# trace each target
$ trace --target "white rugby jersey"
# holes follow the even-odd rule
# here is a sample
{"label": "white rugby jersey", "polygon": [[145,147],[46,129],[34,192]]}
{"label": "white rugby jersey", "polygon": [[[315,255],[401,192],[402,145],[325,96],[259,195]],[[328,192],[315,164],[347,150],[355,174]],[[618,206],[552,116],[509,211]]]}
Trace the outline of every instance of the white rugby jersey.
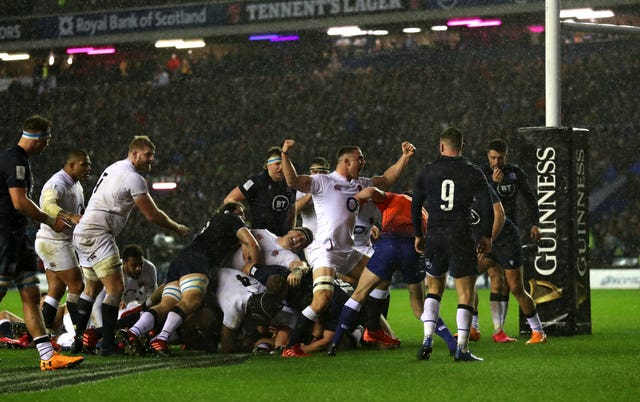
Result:
{"label": "white rugby jersey", "polygon": [[311,192],[317,217],[317,243],[327,250],[341,250],[346,251],[351,250],[354,246],[353,232],[360,203],[353,197],[363,188],[371,186],[371,179],[362,177],[348,181],[335,171],[329,174],[311,175]]}
{"label": "white rugby jersey", "polygon": [[[290,263],[300,259],[293,251],[285,249],[277,243],[278,236],[274,234],[266,229],[251,229],[251,231],[260,246],[264,261],[264,264],[271,265],[279,265],[289,268]],[[242,271],[243,267],[245,264],[241,247],[235,253],[232,259],[232,268]]]}
{"label": "white rugby jersey", "polygon": [[[302,225],[307,228],[311,230],[315,237],[317,230],[317,219],[313,202],[311,199],[308,204],[302,209],[298,211],[302,221]],[[297,200],[309,194],[298,191],[296,193],[296,198]]]}
{"label": "white rugby jersey", "polygon": [[254,294],[263,293],[266,291],[266,287],[252,277],[247,276],[237,270],[228,268],[220,268],[218,271],[218,286],[216,292],[216,299],[223,313],[223,325],[231,329],[238,329],[245,318],[248,299]]}
{"label": "white rugby jersey", "polygon": [[141,274],[137,280],[130,277],[125,274],[125,285],[122,297],[122,301],[127,304],[133,301],[136,301],[141,304],[148,300],[148,299],[157,288],[157,270],[155,265],[150,261],[143,257],[143,262]]}
{"label": "white rugby jersey", "polygon": [[[84,198],[83,187],[80,182],[75,182],[65,171],[61,169],[50,178],[43,186],[39,202],[40,207],[43,208],[44,200],[43,194],[48,190],[54,190],[56,193],[57,204],[64,210],[79,215],[83,213],[84,205]],[[54,232],[48,224],[41,223],[40,228],[36,236],[38,238],[70,241],[72,236],[73,228],[65,228],[61,233]]]}
{"label": "white rugby jersey", "polygon": [[119,234],[126,224],[130,213],[134,206],[134,197],[144,194],[148,192],[147,184],[145,180],[136,170],[133,165],[127,158],[116,162],[105,169],[95,186],[82,219],[75,229],[76,234],[86,234],[86,232],[109,232],[115,236]]}

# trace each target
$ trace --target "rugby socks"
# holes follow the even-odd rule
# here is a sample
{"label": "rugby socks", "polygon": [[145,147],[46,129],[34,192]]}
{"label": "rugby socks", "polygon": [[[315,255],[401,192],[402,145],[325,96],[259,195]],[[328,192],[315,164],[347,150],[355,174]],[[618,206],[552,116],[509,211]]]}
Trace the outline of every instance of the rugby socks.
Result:
{"label": "rugby socks", "polygon": [[504,323],[505,323],[508,311],[509,299],[509,294],[505,295],[501,295],[500,303],[501,309],[501,327],[504,328]]}
{"label": "rugby socks", "polygon": [[34,342],[39,353],[41,360],[50,360],[54,353],[54,349],[51,342],[48,334],[45,334],[34,339]]}
{"label": "rugby socks", "polygon": [[526,316],[527,321],[532,331],[540,332],[544,332],[543,329],[537,310],[534,309],[533,313],[528,316]]}
{"label": "rugby socks", "polygon": [[381,329],[380,315],[384,315],[385,311],[388,307],[389,291],[374,289],[370,294],[367,301],[367,329],[372,332]]}
{"label": "rugby socks", "polygon": [[457,346],[457,342],[447,326],[444,322],[441,317],[438,317],[436,324],[435,333],[437,335],[441,338],[446,342],[450,352],[455,352]]}
{"label": "rugby socks", "polygon": [[502,313],[502,295],[495,293],[490,293],[490,309],[492,318],[494,333],[500,332],[502,329],[503,316]]}
{"label": "rugby socks", "polygon": [[153,329],[157,320],[157,314],[152,308],[149,311],[143,312],[138,320],[129,330],[132,333],[136,336],[139,337]]}
{"label": "rugby socks", "polygon": [[164,325],[160,333],[154,338],[161,340],[168,341],[171,336],[182,323],[186,315],[183,310],[176,306],[175,305],[168,314]]}
{"label": "rugby socks", "polygon": [[478,331],[480,331],[479,324],[479,315],[477,309],[474,309],[474,311],[472,317],[472,327]]}
{"label": "rugby socks", "polygon": [[68,311],[73,324],[75,329],[77,327],[78,321],[78,303],[81,295],[68,293],[66,299],[66,307]]}
{"label": "rugby socks", "polygon": [[44,324],[47,330],[52,330],[58,307],[59,307],[59,301],[52,297],[48,295],[46,295],[42,307],[42,313],[44,320]]}
{"label": "rugby socks", "polygon": [[91,297],[84,293],[83,292],[80,296],[78,303],[78,307],[77,322],[75,330],[76,332],[76,336],[82,338],[82,332],[86,329],[88,324],[95,299]]}
{"label": "rugby socks", "polygon": [[118,306],[111,305],[106,303],[106,299],[110,296],[108,294],[101,307],[102,314],[103,318],[102,336],[102,349],[109,351],[115,349],[115,343],[114,339],[115,331],[117,323],[118,315]]}
{"label": "rugby socks", "polygon": [[434,294],[428,294],[424,302],[424,306],[423,313],[420,318],[423,322],[424,330],[424,340],[432,338],[436,328],[436,324],[439,316],[440,304],[441,298]]}
{"label": "rugby socks", "polygon": [[[357,319],[361,308],[361,304],[353,299],[349,298],[345,303],[340,314],[339,321],[332,338],[331,343],[338,346],[345,332],[350,330],[353,326]],[[378,328],[379,326],[379,317],[378,320]]]}
{"label": "rugby socks", "polygon": [[471,325],[473,311],[473,307],[467,305],[459,304],[457,309],[456,320],[458,328],[458,339],[457,343],[458,347],[462,352],[466,353],[468,349],[469,336]]}

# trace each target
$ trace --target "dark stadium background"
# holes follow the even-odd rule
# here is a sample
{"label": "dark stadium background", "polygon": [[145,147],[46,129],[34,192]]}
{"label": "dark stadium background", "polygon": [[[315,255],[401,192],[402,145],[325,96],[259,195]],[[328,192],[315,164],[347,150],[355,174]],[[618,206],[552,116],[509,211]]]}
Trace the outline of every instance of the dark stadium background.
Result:
{"label": "dark stadium background", "polygon": [[[293,158],[302,172],[315,154],[333,158],[337,146],[352,142],[362,147],[368,162],[366,175],[376,174],[398,157],[402,139],[412,140],[419,152],[395,188],[399,192],[410,187],[419,164],[436,156],[436,136],[445,125],[460,124],[468,138],[466,156],[478,162],[484,162],[484,146],[493,136],[511,140],[516,127],[544,126],[544,34],[529,29],[544,24],[544,1],[488,0],[457,1],[453,8],[442,8],[448,1],[427,0],[404,3],[406,10],[283,20],[264,23],[228,23],[211,27],[164,32],[131,32],[91,37],[41,38],[32,35],[16,41],[7,27],[0,37],[0,53],[29,52],[29,60],[0,63],[0,138],[2,146],[13,145],[21,120],[33,113],[42,113],[54,120],[56,135],[50,150],[32,162],[40,185],[60,166],[62,151],[76,145],[89,149],[94,161],[92,180],[110,163],[125,156],[128,139],[135,134],[149,134],[158,146],[157,161],[148,182],[177,181],[178,189],[153,193],[160,207],[197,230],[230,189],[260,169],[266,149],[291,136],[301,143]],[[638,266],[640,230],[640,135],[640,82],[640,58],[636,35],[562,32],[562,125],[591,129],[590,157],[591,267]],[[213,4],[236,5],[247,3],[156,1],[0,0],[0,26],[11,27],[20,21],[37,33],[42,21],[63,16]],[[134,213],[119,243],[137,242],[147,248],[159,265],[169,260],[172,247],[156,235],[155,229]],[[640,26],[640,0],[562,2],[563,9],[578,6],[613,10],[616,16],[599,22]],[[501,26],[481,28],[452,27],[446,32],[430,31],[430,27],[463,15],[503,21]],[[347,39],[326,36],[326,27],[358,24],[364,31],[387,30],[385,37],[369,34]],[[156,39],[203,38],[207,46],[189,50],[154,48]],[[181,61],[187,60],[190,69],[171,75],[169,85],[158,85],[157,78],[174,52]],[[76,54],[70,65],[65,50],[73,46],[115,47],[116,53],[95,56]],[[299,37],[294,42],[249,41],[249,35],[268,33]],[[421,33],[405,34],[401,29],[410,26],[423,28]],[[93,182],[84,184],[88,192]]]}

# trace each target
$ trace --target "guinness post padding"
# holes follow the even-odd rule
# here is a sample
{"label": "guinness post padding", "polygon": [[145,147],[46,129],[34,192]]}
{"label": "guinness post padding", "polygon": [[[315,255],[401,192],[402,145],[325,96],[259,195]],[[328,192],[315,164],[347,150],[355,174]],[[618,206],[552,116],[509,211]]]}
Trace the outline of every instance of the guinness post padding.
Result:
{"label": "guinness post padding", "polygon": [[[524,252],[524,284],[536,303],[539,315],[547,335],[561,336],[591,333],[591,315],[588,258],[588,234],[589,222],[587,169],[588,165],[588,130],[566,127],[531,127],[517,129],[512,147],[514,155],[512,160],[525,171],[537,197],[541,237],[538,244],[526,246]],[[524,316],[520,312],[520,334],[530,333],[530,329]]]}

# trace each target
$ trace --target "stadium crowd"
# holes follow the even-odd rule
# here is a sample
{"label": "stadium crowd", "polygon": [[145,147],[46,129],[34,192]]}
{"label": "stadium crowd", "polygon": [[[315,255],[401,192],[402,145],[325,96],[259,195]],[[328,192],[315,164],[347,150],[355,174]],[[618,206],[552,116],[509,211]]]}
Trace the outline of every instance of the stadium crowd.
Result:
{"label": "stadium crowd", "polygon": [[[177,190],[153,192],[159,204],[179,221],[196,228],[202,225],[228,192],[251,173],[262,169],[264,151],[290,137],[303,144],[297,162],[301,171],[315,155],[323,155],[332,162],[338,144],[358,144],[370,158],[365,174],[379,174],[395,156],[388,154],[400,138],[407,138],[419,148],[410,170],[435,157],[436,136],[445,126],[456,125],[464,128],[467,140],[465,156],[483,163],[488,140],[497,136],[512,141],[515,128],[544,125],[544,56],[542,47],[519,42],[495,45],[453,46],[448,50],[402,44],[397,47],[356,52],[327,47],[324,52],[298,44],[263,49],[256,54],[231,53],[222,57],[207,56],[191,59],[189,69],[171,74],[168,86],[153,85],[153,76],[165,67],[166,59],[128,55],[126,76],[120,63],[101,63],[96,59],[59,73],[56,87],[38,90],[15,83],[0,95],[0,138],[5,146],[13,141],[22,118],[37,111],[55,121],[56,143],[33,166],[41,180],[60,167],[62,150],[80,146],[91,154],[95,173],[101,171],[117,155],[123,154],[122,144],[134,134],[149,135],[160,149],[149,181],[177,181]],[[636,95],[640,89],[638,51],[632,41],[615,40],[563,46],[562,85],[562,125],[591,129],[589,181],[592,194],[623,182],[613,195],[592,206],[591,250],[592,266],[610,265],[616,256],[638,257],[638,194],[623,190],[637,188],[640,162],[638,158],[640,109]],[[134,214],[120,241],[124,244],[135,241],[152,250],[155,230]],[[410,188],[414,175],[405,173],[395,185],[396,192]]]}

